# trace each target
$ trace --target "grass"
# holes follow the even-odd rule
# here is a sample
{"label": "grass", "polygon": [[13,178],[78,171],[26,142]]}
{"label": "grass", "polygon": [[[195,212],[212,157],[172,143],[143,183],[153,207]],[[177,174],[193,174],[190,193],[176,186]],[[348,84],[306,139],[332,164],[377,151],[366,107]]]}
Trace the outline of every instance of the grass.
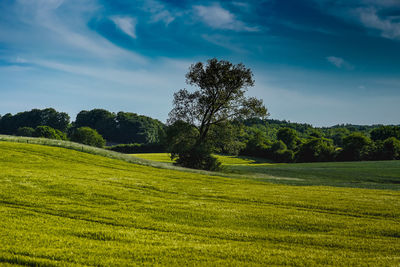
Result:
{"label": "grass", "polygon": [[172,164],[175,161],[171,160],[170,155],[169,153],[138,153],[136,154],[129,154],[135,157],[147,160],[159,162],[168,163]]}
{"label": "grass", "polygon": [[362,188],[385,189],[400,190],[400,161],[375,161],[351,162],[306,163],[286,164],[273,164],[239,165],[231,166],[226,170],[229,172],[240,173],[250,175],[256,179],[267,181],[273,181],[277,183],[282,183],[294,185],[319,185]]}
{"label": "grass", "polygon": [[[226,166],[235,165],[241,165],[252,164],[265,163],[269,162],[268,160],[264,160],[259,158],[249,157],[234,156],[222,155],[214,155],[222,164]],[[152,161],[167,163],[173,163],[174,161],[170,159],[170,154],[168,153],[139,153],[135,154],[129,154],[135,157],[147,160]]]}
{"label": "grass", "polygon": [[[318,185],[361,188],[384,189],[400,190],[400,161],[377,161],[355,162],[339,162],[317,163],[276,164],[267,162],[257,158],[226,156],[216,155],[223,165],[223,170],[225,175],[236,177],[243,177],[256,180],[293,185]],[[135,156],[149,160],[168,162],[168,154],[164,153],[157,153],[155,154],[132,154]],[[240,174],[235,176],[231,174]]]}
{"label": "grass", "polygon": [[0,142],[0,264],[14,264],[36,266],[94,265],[99,266],[166,265],[291,265],[306,266],[319,265],[396,266],[400,264],[400,192],[392,190],[383,190],[313,186],[291,186],[241,179],[228,178],[134,164],[124,161],[63,148],[12,142]]}

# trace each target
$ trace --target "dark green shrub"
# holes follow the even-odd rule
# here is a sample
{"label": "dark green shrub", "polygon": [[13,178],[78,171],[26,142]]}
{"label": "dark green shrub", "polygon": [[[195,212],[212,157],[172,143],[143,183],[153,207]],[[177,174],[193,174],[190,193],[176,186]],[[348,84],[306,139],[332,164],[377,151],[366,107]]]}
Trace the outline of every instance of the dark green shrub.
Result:
{"label": "dark green shrub", "polygon": [[370,136],[371,134],[371,139],[375,141],[381,140],[382,141],[387,139],[391,137],[396,137],[394,138],[400,139],[400,126],[381,126],[378,128],[376,128],[371,131]]}
{"label": "dark green shrub", "polygon": [[391,138],[387,138],[383,143],[383,151],[384,159],[391,160],[396,159],[400,159],[400,141],[397,139],[393,137],[389,137]]}
{"label": "dark green shrub", "polygon": [[98,147],[102,147],[105,145],[105,141],[101,135],[95,130],[88,127],[81,127],[79,128],[74,130],[71,135],[71,141],[72,141],[92,146]]}
{"label": "dark green shrub", "polygon": [[122,153],[130,154],[137,153],[160,153],[165,152],[165,147],[161,144],[154,143],[146,144],[141,144],[136,143],[132,144],[123,144],[112,146],[106,149]]}
{"label": "dark green shrub", "polygon": [[299,150],[296,155],[296,162],[322,162],[333,161],[335,157],[336,151],[332,140],[324,138],[313,138],[306,141],[300,146]]}
{"label": "dark green shrub", "polygon": [[37,127],[36,127],[33,133],[33,136],[36,137],[46,138],[53,139],[62,140],[66,140],[66,138],[65,134],[58,130],[53,129],[52,127],[46,126],[39,126]]}
{"label": "dark green shrub", "polygon": [[34,129],[30,127],[22,127],[18,128],[18,129],[16,133],[17,136],[21,136],[32,137],[34,133],[35,129]]}
{"label": "dark green shrub", "polygon": [[294,161],[294,156],[295,156],[293,151],[291,150],[285,149],[287,150],[281,150],[275,151],[274,156],[273,154],[273,159],[275,162],[290,163]]}
{"label": "dark green shrub", "polygon": [[370,146],[372,145],[372,141],[362,133],[360,132],[354,132],[343,139],[343,148],[340,152],[337,158],[338,160],[347,161],[357,161],[365,159],[368,159],[370,150]]}
{"label": "dark green shrub", "polygon": [[298,139],[297,131],[293,129],[285,127],[278,130],[277,137],[277,139],[283,141],[288,148],[292,150],[296,148],[298,141],[299,137]]}
{"label": "dark green shrub", "polygon": [[186,151],[180,151],[176,156],[176,164],[183,167],[206,170],[215,171],[220,170],[221,164],[216,158],[212,156],[209,149],[203,146],[195,146]]}

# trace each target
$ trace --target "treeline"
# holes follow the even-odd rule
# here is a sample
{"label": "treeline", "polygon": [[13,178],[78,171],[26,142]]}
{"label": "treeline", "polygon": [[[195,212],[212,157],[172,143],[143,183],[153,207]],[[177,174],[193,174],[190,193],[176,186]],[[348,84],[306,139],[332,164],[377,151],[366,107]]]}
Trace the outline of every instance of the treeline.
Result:
{"label": "treeline", "polygon": [[124,112],[113,113],[103,109],[94,109],[90,111],[82,111],[77,114],[76,121],[72,124],[72,128],[75,128],[85,126],[96,130],[110,143],[122,144],[137,143],[143,144],[154,143],[160,143],[164,135],[165,125],[159,121],[146,116],[138,115],[134,113]]}
{"label": "treeline", "polygon": [[381,125],[371,126],[343,125],[338,125],[331,127],[315,128],[310,125],[271,120],[253,120],[244,121],[245,127],[241,127],[241,123],[232,123],[238,128],[242,128],[242,134],[237,137],[236,142],[241,142],[242,147],[238,153],[242,155],[261,157],[269,159],[276,162],[313,162],[336,161],[382,160],[389,160],[400,159],[400,126],[385,126]]}
{"label": "treeline", "polygon": [[136,113],[122,112],[115,113],[102,109],[95,109],[88,111],[84,110],[78,113],[75,121],[71,122],[68,114],[64,112],[59,112],[52,108],[34,109],[30,111],[21,112],[14,115],[9,113],[0,117],[0,134],[39,137],[49,138],[63,140],[69,140],[100,147],[104,146],[106,140],[110,144],[127,144],[131,143],[144,144],[160,144],[164,134],[165,125],[159,121],[148,117],[135,114]]}
{"label": "treeline", "polygon": [[[286,121],[274,120],[249,119],[242,121],[232,121],[211,130],[209,141],[215,153],[261,157],[277,162],[349,161],[364,160],[383,160],[400,159],[400,126],[392,126],[374,125],[370,126],[350,125],[340,125],[318,128],[311,125]],[[63,140],[70,140],[90,145],[101,147],[108,143],[110,149],[124,153],[162,152],[167,150],[169,139],[168,135],[179,136],[175,128],[168,127],[159,121],[149,117],[127,112],[121,112],[115,113],[102,109],[85,110],[78,113],[75,121],[71,122],[68,114],[51,108],[28,111],[0,116],[0,133],[12,135],[42,137]]]}

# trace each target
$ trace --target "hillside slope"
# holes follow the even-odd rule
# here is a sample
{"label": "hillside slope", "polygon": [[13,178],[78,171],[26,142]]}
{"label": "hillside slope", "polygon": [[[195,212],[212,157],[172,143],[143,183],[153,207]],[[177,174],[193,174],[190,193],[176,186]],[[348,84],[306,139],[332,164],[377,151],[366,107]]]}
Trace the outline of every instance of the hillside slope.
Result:
{"label": "hillside slope", "polygon": [[0,141],[0,262],[25,265],[95,265],[176,264],[213,264],[236,265],[240,264],[265,265],[277,264],[314,265],[400,265],[400,191],[321,187],[298,187],[205,175],[143,166],[62,148]]}

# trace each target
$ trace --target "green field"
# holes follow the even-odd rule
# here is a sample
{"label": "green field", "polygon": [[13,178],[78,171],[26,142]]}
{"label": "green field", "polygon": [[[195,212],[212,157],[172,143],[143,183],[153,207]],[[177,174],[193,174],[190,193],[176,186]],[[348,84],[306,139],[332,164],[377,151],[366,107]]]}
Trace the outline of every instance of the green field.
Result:
{"label": "green field", "polygon": [[[381,161],[359,162],[339,162],[317,163],[276,164],[263,162],[262,159],[215,155],[221,162],[224,168],[224,174],[241,174],[247,178],[270,182],[294,185],[321,185],[347,187],[400,190],[400,161]],[[132,154],[138,157],[150,160],[164,162],[172,162],[167,153],[157,153],[155,154]]]}
{"label": "green field", "polygon": [[[215,155],[222,164],[226,166],[235,165],[248,165],[248,164],[252,166],[255,164],[268,163],[268,161],[257,158],[247,157],[225,156],[219,155]],[[171,161],[170,154],[166,153],[138,153],[136,154],[130,154],[133,156],[148,160],[167,163],[173,163],[173,159]]]}
{"label": "green field", "polygon": [[[279,265],[398,266],[400,261],[400,191],[318,186],[296,186],[270,183],[246,178],[239,175],[231,178],[139,165],[120,160],[58,147],[8,142],[0,142],[0,265],[13,264],[36,266],[94,265],[100,266],[153,265]],[[250,162],[240,165],[236,162],[232,166],[246,167]],[[226,161],[238,161],[227,157]]]}

